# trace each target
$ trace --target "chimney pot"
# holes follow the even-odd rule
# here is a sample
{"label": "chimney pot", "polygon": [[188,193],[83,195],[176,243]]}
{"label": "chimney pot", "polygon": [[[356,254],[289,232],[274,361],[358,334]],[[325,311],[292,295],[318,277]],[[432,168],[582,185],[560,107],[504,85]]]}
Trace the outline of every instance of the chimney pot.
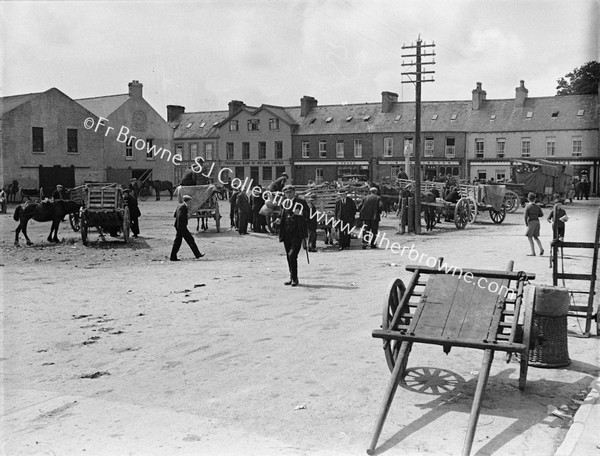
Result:
{"label": "chimney pot", "polygon": [[381,109],[382,113],[388,113],[392,111],[394,104],[398,102],[398,94],[396,93],[391,92],[387,91],[383,91],[382,94],[382,107]]}
{"label": "chimney pot", "polygon": [[306,95],[302,97],[301,102],[301,117],[306,117],[310,112],[313,109],[317,106],[318,102],[314,97]]}
{"label": "chimney pot", "polygon": [[129,96],[133,98],[142,98],[142,94],[143,94],[142,90],[143,86],[138,80],[134,80],[128,84],[129,90]]}
{"label": "chimney pot", "polygon": [[176,118],[185,113],[185,107],[176,105],[167,105],[167,122],[171,122],[175,120]]}

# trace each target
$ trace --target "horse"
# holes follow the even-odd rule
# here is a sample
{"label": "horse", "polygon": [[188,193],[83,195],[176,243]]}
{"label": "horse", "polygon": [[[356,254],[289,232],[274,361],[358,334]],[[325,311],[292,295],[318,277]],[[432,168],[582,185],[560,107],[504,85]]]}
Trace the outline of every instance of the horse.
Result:
{"label": "horse", "polygon": [[9,203],[11,202],[15,203],[16,201],[16,197],[19,192],[19,184],[17,180],[13,180],[13,182],[12,183],[7,185],[5,189],[5,191],[7,195],[7,202]]}
{"label": "horse", "polygon": [[13,219],[19,222],[15,235],[15,246],[19,246],[19,233],[22,231],[28,245],[33,245],[27,234],[27,225],[30,219],[40,222],[47,222],[51,220],[52,224],[48,238],[48,242],[60,242],[57,235],[58,230],[60,223],[65,216],[79,211],[81,205],[73,201],[58,200],[58,201],[47,203],[28,203],[24,205],[18,205],[14,212]]}
{"label": "horse", "polygon": [[156,194],[156,201],[160,201],[160,191],[168,191],[170,195],[170,199],[172,200],[175,189],[172,182],[168,181],[154,180],[149,180],[148,185],[154,189]]}

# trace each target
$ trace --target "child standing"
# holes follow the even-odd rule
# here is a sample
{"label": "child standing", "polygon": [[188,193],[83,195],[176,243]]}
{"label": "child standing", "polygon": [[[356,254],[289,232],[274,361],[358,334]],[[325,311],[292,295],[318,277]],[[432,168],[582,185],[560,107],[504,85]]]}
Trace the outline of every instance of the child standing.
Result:
{"label": "child standing", "polygon": [[553,240],[557,240],[561,242],[564,240],[565,230],[565,223],[568,219],[566,212],[562,207],[562,205],[559,199],[555,199],[555,204],[553,209],[547,218],[548,222],[552,223],[553,231]]}
{"label": "child standing", "polygon": [[529,203],[526,208],[524,217],[527,228],[526,235],[529,241],[532,253],[527,256],[536,256],[534,245],[534,239],[536,242],[540,251],[540,256],[544,255],[544,251],[540,239],[539,241],[540,227],[539,217],[543,217],[543,213],[540,207],[535,203],[536,195],[530,192],[528,196]]}

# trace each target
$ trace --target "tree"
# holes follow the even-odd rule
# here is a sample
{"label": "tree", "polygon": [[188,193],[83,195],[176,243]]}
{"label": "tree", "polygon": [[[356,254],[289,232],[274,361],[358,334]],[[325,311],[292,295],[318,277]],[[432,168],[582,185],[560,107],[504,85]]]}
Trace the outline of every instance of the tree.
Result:
{"label": "tree", "polygon": [[557,80],[558,84],[557,89],[557,95],[569,95],[592,94],[598,94],[598,86],[600,79],[600,63],[595,61],[588,62]]}

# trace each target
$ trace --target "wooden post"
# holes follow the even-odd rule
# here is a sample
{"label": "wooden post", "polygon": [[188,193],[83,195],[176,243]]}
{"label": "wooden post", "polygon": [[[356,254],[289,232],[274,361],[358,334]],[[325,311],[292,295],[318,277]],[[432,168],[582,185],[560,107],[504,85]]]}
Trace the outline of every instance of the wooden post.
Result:
{"label": "wooden post", "polygon": [[401,234],[405,234],[406,229],[406,225],[407,219],[406,221],[407,213],[407,199],[408,198],[405,197],[401,198],[400,220],[400,230]]}
{"label": "wooden post", "polygon": [[414,224],[414,200],[412,197],[408,198],[408,232],[410,233],[414,232],[415,225]]}

